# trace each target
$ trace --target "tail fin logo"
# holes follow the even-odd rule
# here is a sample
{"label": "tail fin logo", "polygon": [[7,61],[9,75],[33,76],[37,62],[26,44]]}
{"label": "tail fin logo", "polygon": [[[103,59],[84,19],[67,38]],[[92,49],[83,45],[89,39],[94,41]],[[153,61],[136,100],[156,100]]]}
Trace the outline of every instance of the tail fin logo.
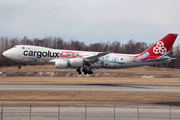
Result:
{"label": "tail fin logo", "polygon": [[157,45],[153,48],[153,52],[156,54],[160,54],[158,53],[164,54],[168,51],[167,50],[164,46],[164,43],[161,41],[157,42]]}

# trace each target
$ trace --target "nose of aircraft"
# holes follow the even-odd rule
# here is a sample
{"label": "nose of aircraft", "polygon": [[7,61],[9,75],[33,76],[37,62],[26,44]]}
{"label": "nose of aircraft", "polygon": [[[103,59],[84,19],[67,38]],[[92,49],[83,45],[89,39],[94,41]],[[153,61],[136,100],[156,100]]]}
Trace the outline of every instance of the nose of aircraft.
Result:
{"label": "nose of aircraft", "polygon": [[8,49],[7,51],[3,52],[3,56],[8,57],[6,58],[10,58],[12,54]]}

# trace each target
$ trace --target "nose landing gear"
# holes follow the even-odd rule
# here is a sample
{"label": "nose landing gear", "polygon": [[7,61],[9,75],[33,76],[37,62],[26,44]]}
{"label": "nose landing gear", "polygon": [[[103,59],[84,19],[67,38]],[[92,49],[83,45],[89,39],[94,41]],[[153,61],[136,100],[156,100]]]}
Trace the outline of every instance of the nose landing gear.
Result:
{"label": "nose landing gear", "polygon": [[21,69],[21,66],[19,62],[18,61],[18,65],[17,68],[20,69]]}

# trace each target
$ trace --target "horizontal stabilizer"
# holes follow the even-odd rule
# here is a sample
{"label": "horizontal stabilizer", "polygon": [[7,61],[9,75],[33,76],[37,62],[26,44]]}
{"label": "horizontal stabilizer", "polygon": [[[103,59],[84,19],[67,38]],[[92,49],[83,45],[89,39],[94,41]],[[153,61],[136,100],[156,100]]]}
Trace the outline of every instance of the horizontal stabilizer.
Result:
{"label": "horizontal stabilizer", "polygon": [[167,59],[174,59],[168,56],[166,56],[162,58],[152,59],[147,59],[147,61],[159,61]]}

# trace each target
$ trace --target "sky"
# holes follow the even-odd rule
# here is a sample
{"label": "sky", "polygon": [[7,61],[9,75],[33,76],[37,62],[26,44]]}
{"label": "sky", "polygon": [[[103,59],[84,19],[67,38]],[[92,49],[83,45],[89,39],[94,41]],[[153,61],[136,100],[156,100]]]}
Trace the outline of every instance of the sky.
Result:
{"label": "sky", "polygon": [[[169,33],[180,33],[180,0],[0,0],[0,37],[2,36],[10,38],[18,38],[22,39],[25,35],[29,39],[39,38],[40,39],[51,36],[54,37],[60,37],[67,41],[71,39],[82,41],[87,45],[91,43],[102,42],[107,42],[118,41],[121,43],[126,43],[132,39],[138,42],[142,42],[153,43],[159,40]],[[176,40],[175,44],[180,44],[180,35]]]}

